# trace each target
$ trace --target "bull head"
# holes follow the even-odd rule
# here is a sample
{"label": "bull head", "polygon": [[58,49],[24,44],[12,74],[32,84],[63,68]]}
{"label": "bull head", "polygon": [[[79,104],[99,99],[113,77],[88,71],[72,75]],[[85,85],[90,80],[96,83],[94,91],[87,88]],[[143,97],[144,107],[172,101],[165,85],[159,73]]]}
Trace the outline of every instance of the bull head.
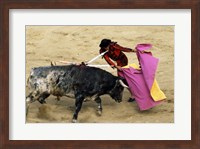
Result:
{"label": "bull head", "polygon": [[117,102],[121,102],[122,100],[122,96],[124,88],[128,88],[128,86],[124,84],[121,78],[117,78],[114,88],[109,92],[110,96]]}

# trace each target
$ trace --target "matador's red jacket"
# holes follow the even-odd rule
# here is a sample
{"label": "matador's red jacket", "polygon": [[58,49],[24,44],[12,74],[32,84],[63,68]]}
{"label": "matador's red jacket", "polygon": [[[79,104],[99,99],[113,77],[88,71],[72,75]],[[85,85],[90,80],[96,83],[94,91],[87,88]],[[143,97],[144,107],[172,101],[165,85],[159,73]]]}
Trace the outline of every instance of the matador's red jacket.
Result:
{"label": "matador's red jacket", "polygon": [[[103,55],[105,56],[103,56],[108,63],[108,64],[112,66],[112,67],[116,65],[113,61],[116,61],[117,65],[117,66],[121,66],[122,67],[127,65],[128,64],[128,60],[126,56],[122,51],[127,52],[131,52],[132,50],[133,49],[123,47],[118,44],[116,43],[118,42],[112,42],[109,47],[109,51],[108,52]],[[101,48],[100,51],[100,53],[102,53],[106,51],[104,48]]]}

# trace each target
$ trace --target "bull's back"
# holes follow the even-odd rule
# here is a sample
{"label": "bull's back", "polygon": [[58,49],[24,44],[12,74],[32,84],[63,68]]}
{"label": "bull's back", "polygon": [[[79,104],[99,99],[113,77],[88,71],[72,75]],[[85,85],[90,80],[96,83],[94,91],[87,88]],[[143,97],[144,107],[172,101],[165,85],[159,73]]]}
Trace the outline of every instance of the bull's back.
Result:
{"label": "bull's back", "polygon": [[32,68],[30,75],[31,76],[37,76],[39,78],[46,78],[49,74],[50,72],[55,71],[61,72],[62,71],[68,71],[72,68],[71,64],[70,66],[47,66]]}
{"label": "bull's back", "polygon": [[90,67],[86,66],[87,67],[82,67],[80,70],[80,76],[83,80],[84,78],[90,80],[90,81],[94,81],[98,82],[98,81],[102,82],[102,81],[106,82],[104,81],[109,81],[110,83],[114,80],[115,80],[116,77],[114,76],[110,73],[106,71],[99,68],[94,67]]}
{"label": "bull's back", "polygon": [[98,92],[102,92],[104,93],[112,89],[115,85],[117,78],[118,77],[114,76],[110,73],[106,71],[99,68],[93,67],[84,66],[80,67],[79,69],[79,67],[75,69],[78,69],[79,73],[77,73],[74,77],[73,75],[73,80],[74,84],[79,84],[80,82],[80,85],[84,91],[92,92],[90,93],[92,94]]}
{"label": "bull's back", "polygon": [[61,83],[62,84],[61,88],[63,87],[68,88],[74,85],[75,84],[81,84],[83,88],[84,87],[89,87],[87,86],[88,84],[90,89],[94,88],[96,86],[102,85],[107,87],[110,86],[112,87],[115,83],[116,77],[114,76],[110,73],[106,71],[99,68],[86,66],[82,65],[69,65],[65,66],[49,66],[33,68],[30,75],[28,82],[27,82],[30,88],[35,89],[36,89],[36,86],[44,86],[47,84],[51,86]]}
{"label": "bull's back", "polygon": [[90,75],[88,76],[97,75],[103,77],[113,78],[113,75],[110,73],[106,71],[99,68],[86,66],[82,65],[69,65],[65,66],[47,66],[32,68],[30,75],[32,76],[43,77],[47,77],[47,76],[50,72],[55,71],[61,72],[62,71],[67,72],[71,71],[72,75],[75,75],[77,73],[81,73],[83,75]]}
{"label": "bull's back", "polygon": [[58,76],[60,74],[58,73],[63,73],[69,71],[71,68],[71,66],[41,66],[43,67],[38,67],[32,68],[31,72],[30,73],[29,77],[27,81],[27,86],[32,90],[36,89],[36,87],[45,86],[48,82],[48,76],[53,77],[52,74],[56,72],[57,72]]}

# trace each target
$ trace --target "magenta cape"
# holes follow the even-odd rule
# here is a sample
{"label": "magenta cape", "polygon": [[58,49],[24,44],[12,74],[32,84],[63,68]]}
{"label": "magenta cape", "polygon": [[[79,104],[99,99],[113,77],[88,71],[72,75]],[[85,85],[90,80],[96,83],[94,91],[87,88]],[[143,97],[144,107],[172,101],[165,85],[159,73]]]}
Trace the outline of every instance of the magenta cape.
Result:
{"label": "magenta cape", "polygon": [[132,67],[124,68],[122,68],[122,72],[119,73],[119,75],[125,78],[128,84],[130,92],[134,96],[137,103],[141,111],[142,110],[147,110],[159,104],[162,101],[157,101],[155,102],[151,96],[150,91],[152,87],[155,77],[155,75],[158,63],[159,60],[156,58],[152,56],[151,52],[145,53],[147,52],[143,53],[141,52],[144,50],[150,49],[146,46],[149,46],[151,49],[151,45],[149,45],[145,44],[144,46],[140,44],[140,45],[136,47],[137,51],[137,55],[141,68],[141,70],[136,69]]}

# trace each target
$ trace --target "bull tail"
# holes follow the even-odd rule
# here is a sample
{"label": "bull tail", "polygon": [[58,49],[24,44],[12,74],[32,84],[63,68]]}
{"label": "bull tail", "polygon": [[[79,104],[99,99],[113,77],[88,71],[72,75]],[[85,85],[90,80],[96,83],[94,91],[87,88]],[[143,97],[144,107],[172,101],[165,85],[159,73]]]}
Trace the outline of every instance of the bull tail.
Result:
{"label": "bull tail", "polygon": [[28,113],[31,100],[29,96],[27,99],[26,97],[26,118],[28,114]]}
{"label": "bull tail", "polygon": [[27,79],[27,84],[28,84],[30,77],[29,75]]}
{"label": "bull tail", "polygon": [[30,104],[35,101],[37,100],[34,100],[31,94],[30,93],[26,98],[26,117],[27,117],[29,110]]}

